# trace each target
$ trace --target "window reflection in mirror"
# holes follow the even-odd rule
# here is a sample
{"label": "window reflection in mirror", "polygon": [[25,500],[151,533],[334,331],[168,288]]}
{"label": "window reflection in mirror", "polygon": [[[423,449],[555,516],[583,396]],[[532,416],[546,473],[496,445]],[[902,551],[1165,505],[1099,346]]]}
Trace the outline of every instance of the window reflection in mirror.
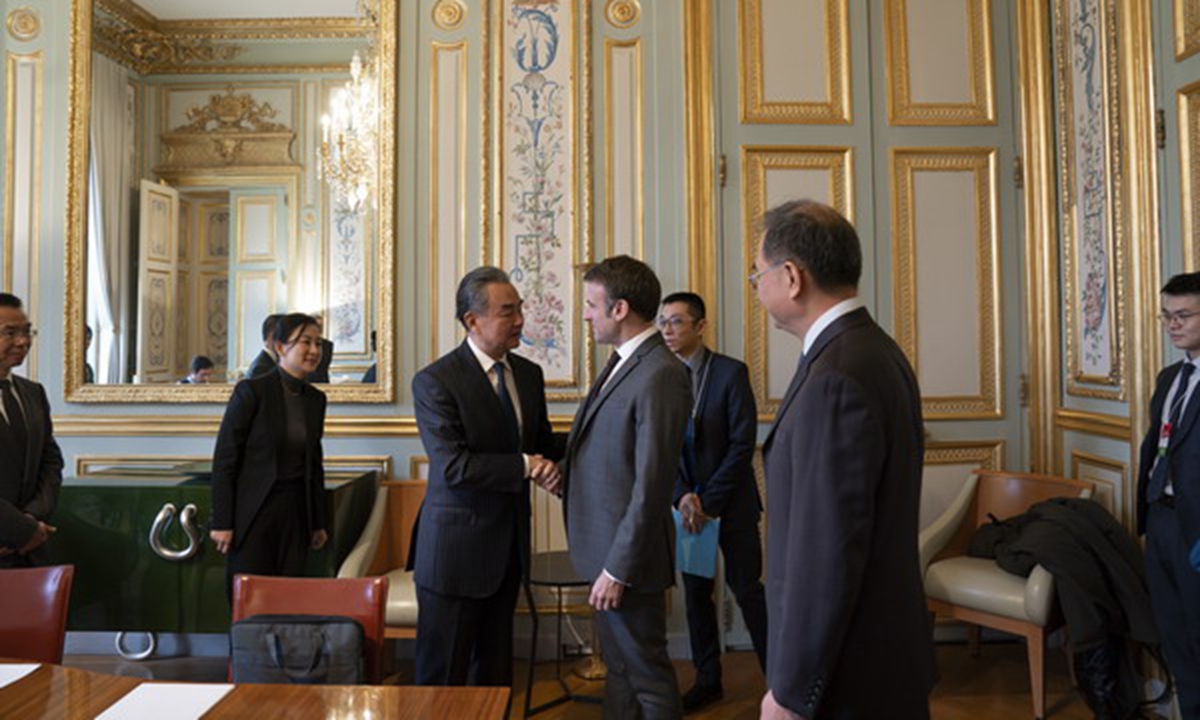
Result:
{"label": "window reflection in mirror", "polygon": [[102,384],[179,384],[232,383],[264,365],[264,320],[275,313],[302,312],[322,316],[325,358],[313,381],[337,384],[376,381],[377,282],[380,233],[374,199],[352,206],[330,181],[335,175],[321,163],[322,120],[338,90],[348,84],[353,54],[375,60],[376,20],[353,0],[259,0],[251,5],[218,0],[207,4],[174,0],[97,0],[93,6],[87,210],[84,381]]}

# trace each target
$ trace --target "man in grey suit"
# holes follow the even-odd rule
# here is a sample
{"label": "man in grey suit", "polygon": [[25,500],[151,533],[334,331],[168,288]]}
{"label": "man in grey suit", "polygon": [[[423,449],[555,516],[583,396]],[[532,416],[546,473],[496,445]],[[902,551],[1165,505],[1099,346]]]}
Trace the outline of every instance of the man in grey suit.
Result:
{"label": "man in grey suit", "polygon": [[918,562],[918,513],[923,457],[923,433],[919,389],[912,369],[899,347],[871,318],[856,292],[863,262],[857,232],[835,209],[810,201],[792,201],[768,212],[751,283],[775,324],[803,341],[803,355],[764,445],[769,514],[767,588],[769,627],[766,693],[762,705],[762,718],[929,718],[928,695],[937,677],[931,630]]}
{"label": "man in grey suit", "polygon": [[34,333],[18,297],[0,292],[0,568],[26,567],[47,564],[46,545],[55,529],[48,521],[55,511],[62,482],[63,458],[53,435],[50,408],[42,385],[11,374],[13,369],[23,363],[29,351]]}
{"label": "man in grey suit", "polygon": [[417,424],[430,461],[429,481],[410,552],[419,606],[416,658],[416,685],[511,685],[513,615],[522,576],[527,574],[530,552],[530,480],[556,492],[560,477],[554,462],[561,457],[562,442],[552,431],[546,408],[543,373],[539,365],[511,353],[520,343],[523,321],[521,298],[505,272],[493,267],[482,267],[468,273],[459,284],[455,315],[468,331],[465,342],[415,375],[413,383]]}
{"label": "man in grey suit", "polygon": [[668,349],[653,325],[662,291],[658,279],[647,265],[627,256],[617,256],[594,266],[585,275],[585,318],[596,342],[617,348],[576,414],[568,443],[563,472],[565,518],[571,559],[578,574],[593,581],[589,601],[594,608],[601,648],[609,670],[604,701],[604,718],[677,718],[683,716],[677,682],[666,648],[665,590],[674,582],[674,526],[670,511],[673,487],[691,404],[691,388],[686,369]]}

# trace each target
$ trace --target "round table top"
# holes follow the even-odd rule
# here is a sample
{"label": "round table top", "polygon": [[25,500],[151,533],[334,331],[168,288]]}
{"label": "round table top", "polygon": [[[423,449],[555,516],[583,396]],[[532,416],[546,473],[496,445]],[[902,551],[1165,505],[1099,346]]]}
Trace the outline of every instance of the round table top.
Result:
{"label": "round table top", "polygon": [[571,561],[567,550],[532,553],[529,572],[529,581],[531,585],[564,587],[579,586],[586,586],[590,584],[588,580],[580,578]]}

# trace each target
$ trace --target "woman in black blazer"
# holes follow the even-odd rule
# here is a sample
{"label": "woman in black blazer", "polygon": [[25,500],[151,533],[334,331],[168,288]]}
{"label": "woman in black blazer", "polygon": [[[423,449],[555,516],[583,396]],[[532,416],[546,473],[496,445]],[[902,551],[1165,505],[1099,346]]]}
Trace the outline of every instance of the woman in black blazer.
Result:
{"label": "woman in black blazer", "polygon": [[231,596],[233,576],[239,573],[292,576],[302,575],[309,549],[321,549],[327,540],[324,494],[323,454],[321,448],[327,396],[304,380],[321,362],[320,326],[312,316],[291,313],[278,319],[273,347],[279,359],[277,368],[262,376],[241,381],[235,387],[218,433],[213,462],[211,538],[219,552],[227,555],[227,584]]}

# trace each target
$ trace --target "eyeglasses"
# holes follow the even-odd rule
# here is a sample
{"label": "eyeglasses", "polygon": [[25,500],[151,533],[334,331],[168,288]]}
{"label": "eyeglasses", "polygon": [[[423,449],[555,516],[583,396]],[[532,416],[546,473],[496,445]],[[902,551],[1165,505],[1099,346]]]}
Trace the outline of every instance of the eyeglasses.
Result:
{"label": "eyeglasses", "polygon": [[1161,312],[1158,317],[1161,322],[1166,325],[1176,324],[1183,324],[1194,317],[1200,315],[1200,312],[1179,311],[1175,312]]}
{"label": "eyeglasses", "polygon": [[0,338],[10,342],[22,338],[32,340],[37,337],[37,330],[28,327],[18,328],[7,326],[0,329]]}
{"label": "eyeglasses", "polygon": [[660,330],[665,330],[669,327],[673,330],[677,330],[690,322],[692,322],[690,318],[686,318],[681,316],[674,316],[669,318],[659,318],[656,323]]}
{"label": "eyeglasses", "polygon": [[747,281],[750,285],[752,289],[757,290],[762,276],[771,271],[782,267],[782,263],[777,263],[763,270],[751,274],[747,277]]}

